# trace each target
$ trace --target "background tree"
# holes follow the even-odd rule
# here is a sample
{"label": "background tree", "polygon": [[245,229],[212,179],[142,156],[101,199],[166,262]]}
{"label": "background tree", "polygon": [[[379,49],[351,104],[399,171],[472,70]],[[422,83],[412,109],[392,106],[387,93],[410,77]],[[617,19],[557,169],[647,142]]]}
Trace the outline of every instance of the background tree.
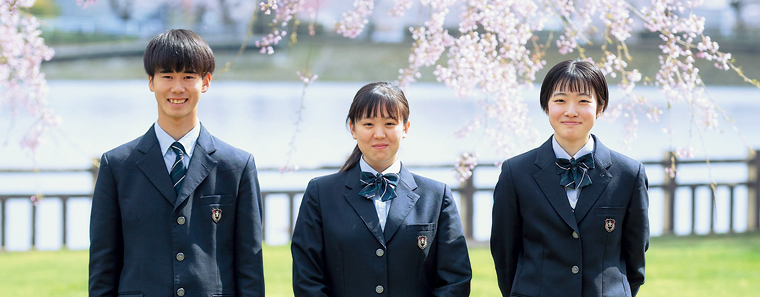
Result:
{"label": "background tree", "polygon": [[[756,87],[758,82],[747,78],[733,63],[731,54],[719,51],[719,45],[704,33],[705,20],[693,12],[703,1],[653,0],[638,8],[623,0],[395,0],[393,8],[386,13],[390,17],[401,17],[413,7],[420,8],[415,13],[425,19],[421,25],[409,27],[412,43],[407,66],[399,70],[398,83],[403,87],[418,80],[422,68],[434,68],[433,75],[459,96],[475,102],[482,107],[482,113],[457,132],[461,137],[482,130],[499,154],[508,157],[516,153],[516,143],[536,141],[537,132],[531,126],[527,105],[522,97],[522,91],[536,83],[536,73],[546,65],[545,57],[548,49],[594,61],[626,96],[604,114],[609,119],[624,118],[627,122],[625,132],[629,140],[635,139],[639,118],[656,121],[673,108],[685,108],[691,111],[691,125],[701,130],[717,129],[721,120],[727,118],[707,92],[695,62],[699,60],[709,61],[718,69],[731,70]],[[19,65],[27,65],[38,72],[40,62],[53,54],[38,37],[39,31],[33,17],[18,8],[31,6],[32,0],[3,0],[3,26],[12,32],[8,36],[17,36],[16,43],[28,46],[33,55],[6,55],[5,50],[14,48],[4,33],[1,45],[4,52],[0,69],[21,69]],[[260,0],[258,13],[271,17],[270,30],[255,43],[262,53],[273,54],[275,46],[284,39],[296,40],[294,33],[300,24],[297,15],[308,20],[309,32],[313,39],[319,0]],[[44,108],[44,76],[28,71],[0,71],[1,87],[15,90],[3,93],[3,106],[33,105],[30,115],[40,119],[25,139],[24,144],[34,149],[43,130],[56,122]],[[659,36],[658,70],[653,73],[644,73],[627,65],[634,59],[626,44],[636,32],[636,28],[643,28]],[[352,8],[345,12],[335,26],[335,32],[349,38],[356,38],[363,32],[377,0],[355,0]],[[207,0],[187,2],[221,11],[224,24],[234,15],[236,5],[251,5],[245,0]],[[659,106],[636,92],[636,85],[654,85],[667,99],[666,106]],[[461,155],[457,170],[464,179],[477,163],[475,151]],[[317,78],[307,66],[298,73],[305,87]],[[455,29],[444,26],[453,9],[458,12],[458,24]],[[554,22],[562,25],[556,36],[545,28]],[[600,48],[601,55],[587,57],[587,48]],[[689,155],[688,147],[674,148],[680,155]],[[5,18],[25,21],[6,23]],[[22,60],[21,56],[38,58]],[[674,133],[667,127],[666,134]],[[26,87],[16,87],[23,82]]]}

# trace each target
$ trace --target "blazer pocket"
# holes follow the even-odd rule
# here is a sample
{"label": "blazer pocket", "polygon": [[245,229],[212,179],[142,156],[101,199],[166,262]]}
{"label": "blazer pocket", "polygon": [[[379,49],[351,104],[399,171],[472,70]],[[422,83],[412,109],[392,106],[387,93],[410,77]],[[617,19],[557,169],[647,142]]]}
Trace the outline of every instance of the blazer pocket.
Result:
{"label": "blazer pocket", "polygon": [[410,224],[406,226],[406,231],[409,232],[433,231],[435,231],[436,227],[436,223],[430,223],[428,224]]}
{"label": "blazer pocket", "polygon": [[205,205],[210,204],[232,204],[234,201],[234,196],[232,195],[205,195],[200,197],[201,203],[201,204]]}
{"label": "blazer pocket", "polygon": [[597,207],[593,210],[595,214],[623,214],[625,211],[625,207]]}
{"label": "blazer pocket", "polygon": [[118,296],[122,297],[143,297],[144,295],[142,293],[138,292],[127,292],[123,293],[119,293]]}

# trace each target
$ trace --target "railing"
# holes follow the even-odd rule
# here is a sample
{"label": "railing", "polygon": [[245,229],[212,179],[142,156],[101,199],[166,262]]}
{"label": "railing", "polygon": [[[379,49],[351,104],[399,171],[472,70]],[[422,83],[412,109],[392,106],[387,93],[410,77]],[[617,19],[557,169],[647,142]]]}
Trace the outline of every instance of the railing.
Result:
{"label": "railing", "polygon": [[[708,182],[694,183],[680,183],[668,174],[664,174],[664,179],[662,183],[650,183],[650,189],[661,189],[663,193],[663,222],[662,235],[675,235],[676,193],[678,189],[690,189],[691,211],[691,234],[695,233],[697,221],[696,208],[696,191],[701,188],[710,188],[712,202],[708,218],[709,222],[709,233],[715,233],[716,200],[715,189],[726,188],[730,191],[728,195],[729,215],[729,233],[737,232],[734,227],[734,219],[737,209],[733,207],[736,199],[735,192],[738,187],[747,187],[747,226],[746,231],[756,231],[760,229],[760,150],[755,150],[749,154],[749,158],[739,159],[709,160],[709,164],[740,164],[746,166],[747,174],[747,180],[743,181],[712,183]],[[475,193],[492,193],[494,187],[475,187],[475,181],[479,169],[496,167],[492,165],[480,165],[475,170],[472,177],[456,187],[452,188],[453,192],[458,193],[460,198],[460,212],[466,237],[472,240],[474,232],[475,206]],[[262,207],[266,211],[267,203],[267,198],[273,195],[286,195],[288,199],[288,224],[287,231],[289,237],[292,233],[295,220],[293,215],[297,206],[295,202],[297,196],[303,194],[303,189],[288,190],[262,191],[263,203]],[[29,199],[33,194],[0,194],[0,217],[0,250],[5,250],[6,245],[7,208],[7,201],[14,199]],[[45,193],[45,199],[60,199],[62,203],[62,222],[63,226],[62,247],[65,248],[67,243],[67,202],[73,197],[86,197],[91,198],[92,193],[85,193],[63,194]],[[669,151],[662,160],[642,162],[649,167],[673,168],[677,170],[679,166],[691,164],[705,164],[705,161],[695,160],[679,160]],[[35,171],[40,173],[61,172],[89,172],[93,176],[93,185],[97,175],[97,164],[87,169],[61,170],[41,170]],[[36,243],[37,221],[37,206],[32,204],[31,235],[31,245],[33,249]],[[448,169],[451,165],[438,165],[436,166],[409,166],[412,170],[421,168],[428,169]],[[0,177],[5,174],[16,174],[33,172],[24,170],[0,170]],[[337,171],[338,167],[324,167],[313,170],[330,170]],[[260,172],[279,170],[261,168]],[[268,222],[265,211],[264,223]]]}

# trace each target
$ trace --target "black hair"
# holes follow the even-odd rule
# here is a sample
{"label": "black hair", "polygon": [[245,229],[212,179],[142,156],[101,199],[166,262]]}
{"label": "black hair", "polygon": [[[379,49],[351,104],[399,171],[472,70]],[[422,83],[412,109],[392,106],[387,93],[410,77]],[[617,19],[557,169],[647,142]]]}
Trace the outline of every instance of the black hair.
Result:
{"label": "black hair", "polygon": [[199,74],[204,77],[207,74],[213,74],[215,67],[215,61],[213,52],[209,46],[201,37],[191,30],[181,29],[172,29],[154,37],[147,46],[144,55],[144,68],[149,77],[153,77],[156,72],[190,72]]}
{"label": "black hair", "polygon": [[608,106],[609,93],[607,83],[601,70],[591,62],[584,60],[577,59],[560,62],[556,65],[547,73],[541,86],[540,97],[540,104],[543,111],[548,113],[548,104],[549,100],[555,91],[562,90],[573,92],[591,93],[592,89],[595,94],[598,108],[600,107],[603,112]]}
{"label": "black hair", "polygon": [[[409,107],[408,102],[402,90],[397,86],[387,82],[374,82],[364,86],[357,92],[349,109],[346,121],[349,125],[365,118],[371,118],[377,116],[387,116],[404,124],[408,123],[409,113]],[[362,153],[357,144],[349,157],[339,171],[340,172],[347,171],[356,165],[360,160]]]}

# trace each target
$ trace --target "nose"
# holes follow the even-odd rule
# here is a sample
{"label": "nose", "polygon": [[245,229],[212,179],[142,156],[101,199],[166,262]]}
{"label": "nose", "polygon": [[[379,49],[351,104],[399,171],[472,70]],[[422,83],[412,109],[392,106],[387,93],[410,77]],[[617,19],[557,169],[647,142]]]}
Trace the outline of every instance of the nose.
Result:
{"label": "nose", "polygon": [[184,87],[181,80],[177,79],[179,80],[175,80],[171,87],[171,91],[175,93],[180,93],[184,92]]}
{"label": "nose", "polygon": [[578,114],[576,110],[577,106],[575,105],[577,104],[571,103],[567,105],[567,109],[565,110],[564,115],[570,117],[574,117],[578,116]]}
{"label": "nose", "polygon": [[378,127],[374,129],[374,135],[373,133],[374,138],[379,139],[381,139],[385,137],[385,135],[384,131],[382,127]]}

